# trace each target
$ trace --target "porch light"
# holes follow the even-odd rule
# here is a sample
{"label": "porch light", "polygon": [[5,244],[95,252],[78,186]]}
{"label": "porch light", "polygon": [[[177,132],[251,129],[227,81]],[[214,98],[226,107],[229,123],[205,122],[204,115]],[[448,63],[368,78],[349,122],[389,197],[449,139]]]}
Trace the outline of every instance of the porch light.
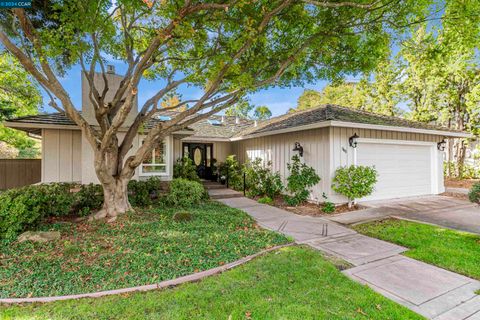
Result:
{"label": "porch light", "polygon": [[350,147],[355,148],[357,147],[358,141],[359,136],[355,133],[354,134],[354,135],[349,138],[349,143]]}
{"label": "porch light", "polygon": [[443,140],[437,143],[437,149],[440,151],[444,151],[446,146],[446,142],[444,138]]}
{"label": "porch light", "polygon": [[302,156],[303,158],[303,148],[299,142],[295,142],[293,151],[298,151],[301,158]]}

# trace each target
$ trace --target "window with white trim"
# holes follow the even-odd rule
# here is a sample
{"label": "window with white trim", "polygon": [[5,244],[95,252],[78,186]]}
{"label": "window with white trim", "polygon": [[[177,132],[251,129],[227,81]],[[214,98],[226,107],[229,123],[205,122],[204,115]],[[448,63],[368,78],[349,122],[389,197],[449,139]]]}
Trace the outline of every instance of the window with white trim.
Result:
{"label": "window with white trim", "polygon": [[166,139],[158,144],[144,160],[141,165],[140,174],[145,176],[164,175],[168,175],[168,140]]}

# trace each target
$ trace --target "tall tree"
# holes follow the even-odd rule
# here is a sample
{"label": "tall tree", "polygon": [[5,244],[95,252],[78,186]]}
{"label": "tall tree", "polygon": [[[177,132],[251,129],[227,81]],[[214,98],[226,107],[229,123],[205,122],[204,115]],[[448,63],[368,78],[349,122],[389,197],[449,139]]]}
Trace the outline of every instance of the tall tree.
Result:
{"label": "tall tree", "polygon": [[[142,161],[164,137],[201,119],[225,109],[239,101],[247,94],[272,85],[286,86],[312,80],[337,78],[342,75],[370,70],[385,53],[392,32],[412,23],[430,2],[426,0],[360,0],[349,2],[304,0],[218,1],[173,1],[149,2],[126,0],[111,1],[103,0],[74,0],[58,1],[50,0],[46,8],[18,9],[2,12],[0,41],[9,50],[52,97],[51,105],[64,113],[79,126],[94,152],[94,168],[104,191],[104,207],[95,217],[108,217],[113,219],[119,214],[131,209],[127,195],[127,184]],[[157,113],[159,104],[165,95],[183,85],[195,86],[204,89],[201,97],[183,101],[173,108],[189,104],[190,108],[159,124],[149,130],[141,147],[128,156],[133,140],[141,126]],[[59,72],[73,64],[80,64],[89,84],[89,94],[99,126],[90,125],[79,112],[58,78]],[[158,91],[139,108],[139,113],[121,141],[116,136],[135,104],[139,82],[143,77],[165,80],[158,82]],[[112,99],[105,99],[109,89],[104,62],[107,54],[125,63],[128,68]],[[96,87],[94,79],[96,70],[100,72],[102,87]]]}
{"label": "tall tree", "polygon": [[[28,157],[36,157],[39,151],[36,147],[36,141],[26,135],[26,133],[4,127],[1,123],[1,121],[16,117],[34,114],[38,113],[38,110],[41,105],[42,101],[41,95],[37,86],[31,77],[9,52],[0,52],[0,140],[19,151],[14,155],[25,158]],[[10,157],[15,153],[9,152]]]}
{"label": "tall tree", "polygon": [[269,119],[272,115],[272,113],[270,109],[266,106],[257,106],[254,111],[254,119],[261,120],[265,120]]}

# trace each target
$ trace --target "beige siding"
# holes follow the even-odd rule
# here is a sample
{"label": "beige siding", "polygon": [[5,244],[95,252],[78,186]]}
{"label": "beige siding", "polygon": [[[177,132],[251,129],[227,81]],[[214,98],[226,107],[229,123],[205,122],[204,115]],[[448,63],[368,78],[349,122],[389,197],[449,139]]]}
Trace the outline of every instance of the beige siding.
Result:
{"label": "beige siding", "polygon": [[81,135],[80,131],[74,130],[66,130],[44,129],[42,131],[42,182],[63,182],[80,181],[82,169],[81,164],[82,152],[81,145]]}
{"label": "beige siding", "polygon": [[272,161],[272,167],[274,171],[279,171],[283,178],[288,176],[287,164],[293,155],[298,152],[292,150],[295,142],[299,142],[304,148],[304,154],[303,161],[314,168],[322,179],[320,183],[314,187],[311,197],[313,201],[321,201],[322,193],[328,191],[329,187],[329,180],[324,178],[330,176],[328,171],[330,159],[329,154],[329,133],[328,128],[315,129],[283,134],[268,136],[233,142],[232,152],[237,155],[238,159],[242,163],[259,157],[268,161]]}

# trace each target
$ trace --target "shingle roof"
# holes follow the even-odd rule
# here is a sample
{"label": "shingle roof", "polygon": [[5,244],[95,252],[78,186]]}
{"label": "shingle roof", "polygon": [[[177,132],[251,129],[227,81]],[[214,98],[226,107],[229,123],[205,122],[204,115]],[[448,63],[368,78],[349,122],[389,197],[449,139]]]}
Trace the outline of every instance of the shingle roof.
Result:
{"label": "shingle roof", "polygon": [[328,104],[320,106],[316,108],[301,111],[293,112],[262,122],[256,127],[252,127],[237,134],[237,137],[247,137],[251,135],[291,128],[327,121],[336,121],[377,125],[414,128],[418,129],[435,130],[458,132],[444,127],[431,125],[424,123],[408,120],[396,117],[380,115],[365,111]]}
{"label": "shingle roof", "polygon": [[[376,114],[359,110],[347,108],[335,105],[324,105],[316,108],[300,111],[290,113],[270,119],[266,121],[260,121],[256,127],[252,120],[238,119],[238,124],[235,116],[220,116],[216,115],[212,116],[208,119],[201,120],[194,124],[190,125],[188,129],[193,130],[194,133],[191,137],[200,138],[221,138],[226,139],[236,137],[243,137],[247,138],[252,135],[273,132],[279,130],[291,128],[328,121],[336,121],[377,125],[403,127],[431,130],[437,130],[455,132],[459,132],[446,128],[408,120],[396,117],[386,116]],[[75,126],[75,123],[62,113],[54,113],[41,115],[27,116],[9,120],[8,122],[30,124],[60,125]],[[146,128],[149,129],[162,120],[153,118],[146,124]],[[178,112],[166,111],[158,113],[159,115],[168,116],[174,116]],[[216,125],[208,121],[215,120],[220,123]],[[35,133],[36,128],[29,131]]]}

